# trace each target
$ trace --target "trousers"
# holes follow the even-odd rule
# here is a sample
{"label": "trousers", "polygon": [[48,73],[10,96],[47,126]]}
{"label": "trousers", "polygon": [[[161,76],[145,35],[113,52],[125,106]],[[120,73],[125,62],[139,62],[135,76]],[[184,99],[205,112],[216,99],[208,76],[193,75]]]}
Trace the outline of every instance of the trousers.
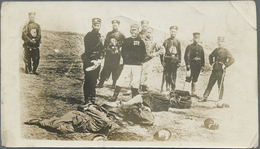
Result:
{"label": "trousers", "polygon": [[124,65],[123,68],[121,75],[120,74],[119,78],[117,82],[117,85],[121,87],[126,87],[139,88],[139,87],[141,80],[140,81],[141,77],[141,73],[142,67],[141,65]]}
{"label": "trousers", "polygon": [[[39,48],[31,48],[25,47],[24,50],[24,58],[25,68],[25,72],[31,72],[31,71],[35,72],[37,69],[39,64],[40,54]],[[32,68],[33,65],[33,70]]]}
{"label": "trousers", "polygon": [[190,65],[191,73],[190,77],[187,77],[186,81],[188,82],[192,81],[193,82],[197,82],[198,80],[199,75],[201,70],[201,66],[199,65]]}
{"label": "trousers", "polygon": [[119,67],[120,59],[120,55],[118,54],[113,54],[107,53],[106,57],[105,58],[104,66],[101,72],[100,77],[100,81],[102,85],[106,80],[108,80],[111,74],[112,74],[112,80],[116,82],[119,76],[120,72]]}
{"label": "trousers", "polygon": [[171,91],[174,91],[176,87],[177,70],[177,67],[171,67],[166,65],[166,67],[164,69],[163,74],[165,78],[166,83],[166,87],[169,87],[170,86]]}
{"label": "trousers", "polygon": [[222,99],[224,91],[224,77],[223,80],[222,85],[220,86],[223,75],[223,70],[213,70],[209,79],[209,81],[206,89],[203,95],[204,98],[208,98],[209,95],[215,83],[217,82],[219,91],[219,99]]}
{"label": "trousers", "polygon": [[143,64],[142,74],[141,83],[140,85],[147,85],[147,83],[149,80],[152,73],[153,67],[154,59],[152,59],[144,63]]}
{"label": "trousers", "polygon": [[98,66],[95,70],[89,71],[85,71],[84,69],[85,76],[85,80],[83,89],[84,93],[84,97],[86,103],[87,102],[90,100],[94,100],[94,98],[96,95],[96,89],[97,79],[98,79],[101,66]]}

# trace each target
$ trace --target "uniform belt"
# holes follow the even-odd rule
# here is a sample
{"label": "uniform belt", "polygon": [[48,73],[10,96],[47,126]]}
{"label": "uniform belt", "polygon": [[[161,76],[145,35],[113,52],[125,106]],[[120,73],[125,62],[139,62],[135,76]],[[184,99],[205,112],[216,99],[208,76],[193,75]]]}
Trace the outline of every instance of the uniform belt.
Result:
{"label": "uniform belt", "polygon": [[200,58],[196,57],[191,60],[193,60],[198,61],[202,59]]}

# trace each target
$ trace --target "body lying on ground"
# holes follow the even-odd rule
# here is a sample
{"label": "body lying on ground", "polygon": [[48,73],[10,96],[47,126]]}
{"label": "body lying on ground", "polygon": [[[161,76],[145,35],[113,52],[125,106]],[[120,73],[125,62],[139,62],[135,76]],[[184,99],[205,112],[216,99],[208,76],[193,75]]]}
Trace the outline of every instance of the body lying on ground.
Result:
{"label": "body lying on ground", "polygon": [[101,107],[96,105],[95,105],[90,104],[86,105],[83,113],[78,107],[78,111],[71,111],[67,113],[61,117],[55,117],[55,116],[49,119],[34,119],[29,121],[28,123],[31,124],[38,125],[44,128],[50,128],[59,133],[65,133],[82,132],[99,133],[103,134],[107,134],[111,128],[111,120],[107,117],[107,113],[104,111],[106,110]]}
{"label": "body lying on ground", "polygon": [[125,121],[130,121],[137,124],[144,125],[153,125],[154,121],[154,118],[152,114],[152,111],[156,112],[161,111],[168,111],[169,107],[176,108],[186,109],[191,107],[191,99],[190,95],[188,91],[183,91],[177,90],[175,91],[170,93],[169,97],[163,94],[154,92],[149,92],[140,94],[136,96],[130,100],[126,102],[107,102],[102,105],[102,106],[108,110],[108,113],[113,114],[117,116],[122,118]]}

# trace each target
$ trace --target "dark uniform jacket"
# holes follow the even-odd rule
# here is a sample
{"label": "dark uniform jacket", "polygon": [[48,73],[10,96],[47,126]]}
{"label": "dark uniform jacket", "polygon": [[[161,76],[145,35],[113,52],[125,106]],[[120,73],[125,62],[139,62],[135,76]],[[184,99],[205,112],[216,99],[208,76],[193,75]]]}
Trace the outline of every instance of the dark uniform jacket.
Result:
{"label": "dark uniform jacket", "polygon": [[209,61],[210,65],[213,65],[213,70],[221,70],[223,64],[227,67],[229,67],[231,65],[235,62],[235,60],[228,50],[224,48],[216,48],[209,56]]}
{"label": "dark uniform jacket", "polygon": [[185,51],[184,59],[187,66],[188,65],[198,65],[203,67],[205,65],[204,52],[203,47],[201,45],[193,43],[193,44],[188,45]]}
{"label": "dark uniform jacket", "polygon": [[[41,30],[40,25],[34,22],[30,22],[24,26],[22,33],[22,38],[24,42],[23,47],[33,47],[35,48],[39,47],[41,39]],[[34,37],[31,35],[31,31],[32,29],[36,29],[37,35],[38,36]],[[32,40],[36,41],[36,44],[35,44],[31,42]]]}
{"label": "dark uniform jacket", "polygon": [[[178,61],[179,64],[181,61],[181,45],[180,41],[175,38],[171,37],[167,39],[163,44],[163,45],[165,48],[165,55],[160,57],[161,58],[161,62],[164,63],[171,63],[175,65],[176,65],[177,61]],[[173,53],[177,52],[176,53],[176,54]],[[175,50],[177,51],[174,51]]]}
{"label": "dark uniform jacket", "polygon": [[142,65],[146,56],[146,50],[145,45],[142,39],[139,36],[135,38],[130,37],[125,40],[122,46],[122,52],[123,63],[129,65]]}
{"label": "dark uniform jacket", "polygon": [[118,43],[117,46],[120,47],[122,46],[123,42],[125,39],[125,35],[121,33],[121,32],[117,30],[118,31],[112,31],[108,32],[104,43],[104,47],[107,48],[109,45],[110,40],[113,38],[115,38],[116,39]]}
{"label": "dark uniform jacket", "polygon": [[82,58],[84,66],[84,70],[88,67],[92,65],[91,61],[93,60],[97,60],[102,58],[104,53],[104,47],[101,40],[101,36],[100,33],[93,30],[89,32],[88,32],[86,36],[84,38],[85,53],[83,53]]}

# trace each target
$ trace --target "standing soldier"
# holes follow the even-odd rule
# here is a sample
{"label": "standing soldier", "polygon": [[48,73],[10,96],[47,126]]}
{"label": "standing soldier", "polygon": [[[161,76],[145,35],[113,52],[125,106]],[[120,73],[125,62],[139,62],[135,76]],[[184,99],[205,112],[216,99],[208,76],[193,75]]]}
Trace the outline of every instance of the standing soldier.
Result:
{"label": "standing soldier", "polygon": [[[175,90],[176,86],[176,84],[177,70],[180,65],[181,59],[181,44],[179,40],[175,38],[178,30],[178,27],[176,26],[172,26],[171,25],[170,30],[171,37],[166,40],[163,44],[163,45],[165,48],[165,55],[161,55],[161,62],[164,68],[163,75],[163,76],[165,79],[166,83],[166,87],[167,91],[173,91]],[[170,90],[169,90],[169,86],[170,86]]]}
{"label": "standing soldier", "polygon": [[152,73],[153,65],[154,61],[154,57],[161,55],[165,53],[165,49],[161,44],[160,46],[157,42],[153,41],[153,30],[150,26],[149,28],[148,26],[145,39],[143,40],[145,44],[146,48],[146,54],[147,54],[144,62],[142,71],[141,86],[141,90],[143,91],[147,91],[148,89],[147,85],[147,81],[148,81],[150,76]]}
{"label": "standing soldier", "polygon": [[[36,13],[34,12],[30,12],[29,15],[29,23],[24,26],[22,33],[22,38],[24,42],[23,46],[24,48],[24,55],[25,69],[25,73],[32,73],[37,75],[40,73],[36,72],[36,71],[39,64],[40,55],[39,50],[39,48],[41,40],[41,29],[39,24],[35,23],[35,17]],[[32,70],[31,61],[33,62],[33,68]]]}
{"label": "standing soldier", "polygon": [[235,60],[231,54],[228,50],[224,48],[225,40],[225,38],[221,36],[218,37],[218,42],[217,42],[219,47],[214,50],[209,56],[209,62],[213,67],[212,73],[209,80],[208,85],[203,95],[203,99],[199,101],[206,102],[207,102],[207,99],[212,89],[217,80],[219,92],[219,100],[222,100],[223,95],[224,91],[224,76],[227,68],[233,64]]}
{"label": "standing soldier", "polygon": [[99,18],[93,18],[92,21],[92,26],[93,30],[87,33],[88,34],[84,37],[85,53],[82,54],[83,66],[83,68],[85,76],[85,80],[83,89],[84,91],[84,96],[85,104],[90,102],[94,102],[96,94],[96,90],[95,90],[101,66],[101,59],[103,56],[104,49],[99,31],[101,26],[101,19]]}
{"label": "standing soldier", "polygon": [[119,31],[118,30],[118,26],[120,25],[120,21],[116,20],[113,20],[112,23],[113,30],[107,33],[107,35],[104,43],[105,51],[106,53],[104,66],[101,73],[100,80],[98,86],[102,88],[105,81],[105,80],[109,79],[111,73],[112,71],[112,79],[113,81],[112,88],[115,88],[116,82],[119,76],[119,67],[120,59],[121,57],[120,52],[123,42],[125,38],[124,34],[123,34]]}
{"label": "standing soldier", "polygon": [[121,50],[123,60],[123,64],[124,64],[122,72],[118,79],[116,88],[115,89],[114,94],[111,100],[109,101],[115,101],[117,98],[120,91],[123,86],[126,87],[131,86],[132,95],[133,97],[139,94],[138,89],[140,84],[142,65],[146,56],[146,52],[145,45],[143,41],[138,35],[139,30],[139,26],[137,24],[133,24],[130,28],[131,36],[125,40],[122,46],[122,52]]}
{"label": "standing soldier", "polygon": [[149,25],[149,22],[145,20],[143,20],[142,22],[141,20],[141,25],[142,29],[139,34],[139,36],[142,37],[140,38],[144,40],[146,37],[147,29]]}
{"label": "standing soldier", "polygon": [[195,42],[189,45],[188,45],[185,51],[184,59],[186,64],[187,71],[191,71],[191,73],[190,77],[189,77],[185,80],[190,83],[192,80],[191,91],[191,96],[197,96],[195,92],[196,92],[196,82],[197,82],[202,66],[203,68],[205,63],[204,56],[204,51],[202,46],[198,44],[200,40],[200,33],[195,32],[194,34],[193,32],[193,41]]}

